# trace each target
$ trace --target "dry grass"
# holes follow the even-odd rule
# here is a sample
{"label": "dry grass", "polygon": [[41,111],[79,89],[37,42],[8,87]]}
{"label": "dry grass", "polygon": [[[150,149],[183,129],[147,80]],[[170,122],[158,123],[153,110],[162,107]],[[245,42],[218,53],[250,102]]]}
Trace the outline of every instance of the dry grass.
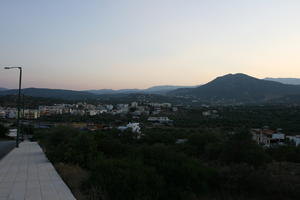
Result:
{"label": "dry grass", "polygon": [[89,173],[85,170],[78,166],[74,165],[59,163],[60,164],[55,164],[55,167],[58,172],[62,178],[69,187],[77,200],[85,200],[89,198],[84,194],[82,192],[82,184],[86,182],[87,181],[89,177]]}

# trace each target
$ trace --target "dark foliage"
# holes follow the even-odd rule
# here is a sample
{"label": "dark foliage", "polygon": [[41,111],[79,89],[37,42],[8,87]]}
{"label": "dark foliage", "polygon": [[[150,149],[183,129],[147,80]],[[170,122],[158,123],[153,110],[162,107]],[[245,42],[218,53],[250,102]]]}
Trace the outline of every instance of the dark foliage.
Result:
{"label": "dark foliage", "polygon": [[[236,134],[229,134],[213,129],[196,129],[192,130],[178,129],[150,129],[145,132],[145,136],[140,140],[136,140],[130,132],[120,132],[116,130],[104,131],[93,133],[80,131],[64,127],[60,127],[44,131],[40,131],[35,133],[46,152],[49,159],[55,163],[63,163],[69,166],[76,166],[76,171],[87,171],[90,175],[79,185],[75,180],[76,190],[80,189],[85,199],[117,199],[156,200],[167,199],[178,200],[211,199],[281,199],[298,199],[300,184],[300,169],[297,165],[299,152],[298,148],[292,146],[266,150],[253,143],[248,133],[243,130],[236,131]],[[177,139],[187,138],[187,143],[176,144]],[[279,184],[281,189],[277,190]],[[289,184],[294,184],[290,188]],[[69,181],[71,178],[66,177]]]}
{"label": "dark foliage", "polygon": [[0,125],[0,138],[3,138],[7,136],[8,132],[8,128],[7,128],[1,124]]}

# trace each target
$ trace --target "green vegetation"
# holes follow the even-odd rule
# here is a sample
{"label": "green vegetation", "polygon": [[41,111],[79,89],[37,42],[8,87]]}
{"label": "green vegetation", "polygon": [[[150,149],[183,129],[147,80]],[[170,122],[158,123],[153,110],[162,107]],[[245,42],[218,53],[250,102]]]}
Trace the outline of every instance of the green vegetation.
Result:
{"label": "green vegetation", "polygon": [[[282,128],[284,132],[289,134],[300,133],[300,106],[277,106],[229,106],[225,107],[203,108],[195,108],[182,111],[176,115],[170,117],[175,121],[174,125],[179,128],[218,128],[227,131],[231,131],[237,128],[242,128],[246,129],[253,128],[261,128],[266,125],[275,130],[278,128]],[[202,112],[208,110],[216,110],[218,113],[218,117],[210,117],[202,116]]]}
{"label": "green vegetation", "polygon": [[7,128],[1,124],[0,125],[0,140],[2,138],[6,138],[9,130],[7,129],[9,128]]}
{"label": "green vegetation", "polygon": [[[300,147],[287,146],[286,148],[280,147],[266,150],[254,143],[246,130],[235,130],[236,134],[231,134],[220,129],[191,129],[161,128],[145,129],[143,139],[135,140],[131,132],[120,132],[116,130],[93,132],[86,132],[64,127],[57,128],[35,132],[34,137],[39,140],[48,157],[55,165],[78,199],[109,199],[113,200],[122,199],[154,199],[190,200],[205,199],[297,199],[300,194],[300,169],[299,165],[300,159]],[[186,143],[176,144],[177,139],[187,139]]]}

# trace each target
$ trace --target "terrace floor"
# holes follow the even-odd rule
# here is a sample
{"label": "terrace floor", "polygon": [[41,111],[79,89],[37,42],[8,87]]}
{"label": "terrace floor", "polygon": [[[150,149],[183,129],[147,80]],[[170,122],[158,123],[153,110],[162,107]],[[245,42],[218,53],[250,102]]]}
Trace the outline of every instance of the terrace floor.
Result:
{"label": "terrace floor", "polygon": [[0,200],[73,200],[75,199],[70,190],[58,174],[53,166],[46,157],[39,145],[35,142],[30,142],[26,141],[21,143],[19,148],[15,148],[0,161]]}

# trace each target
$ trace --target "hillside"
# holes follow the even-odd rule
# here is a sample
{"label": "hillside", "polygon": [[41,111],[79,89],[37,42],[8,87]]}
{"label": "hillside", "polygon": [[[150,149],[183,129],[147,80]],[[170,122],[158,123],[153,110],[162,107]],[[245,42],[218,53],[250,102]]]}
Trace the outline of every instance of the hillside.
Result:
{"label": "hillside", "polygon": [[[56,89],[36,88],[27,88],[22,90],[22,93],[26,95],[27,96],[37,97],[50,98],[60,99],[71,100],[79,100],[92,99],[96,99],[97,97],[98,96],[91,93],[79,91],[67,90]],[[0,92],[0,96],[10,95],[14,95],[18,94],[18,90],[6,90]]]}
{"label": "hillside", "polygon": [[268,101],[272,99],[283,97],[289,95],[300,94],[300,86],[283,84],[277,82],[258,79],[244,74],[230,74],[220,77],[219,77],[208,83],[202,86],[195,88],[190,88],[178,89],[170,92],[169,94],[175,96],[192,96],[198,98],[202,100],[213,102],[221,102],[244,103],[251,103],[264,102]]}
{"label": "hillside", "polygon": [[[69,103],[71,104],[76,102],[74,101],[70,101],[62,99],[45,98],[39,97],[25,96],[24,100],[24,104],[25,108],[30,108],[35,109],[39,107],[37,106],[44,105],[50,105],[48,106],[55,104]],[[9,95],[5,96],[0,96],[0,105],[4,107],[17,107],[17,99],[18,101],[17,95]],[[23,97],[22,99],[22,106],[23,104]]]}

